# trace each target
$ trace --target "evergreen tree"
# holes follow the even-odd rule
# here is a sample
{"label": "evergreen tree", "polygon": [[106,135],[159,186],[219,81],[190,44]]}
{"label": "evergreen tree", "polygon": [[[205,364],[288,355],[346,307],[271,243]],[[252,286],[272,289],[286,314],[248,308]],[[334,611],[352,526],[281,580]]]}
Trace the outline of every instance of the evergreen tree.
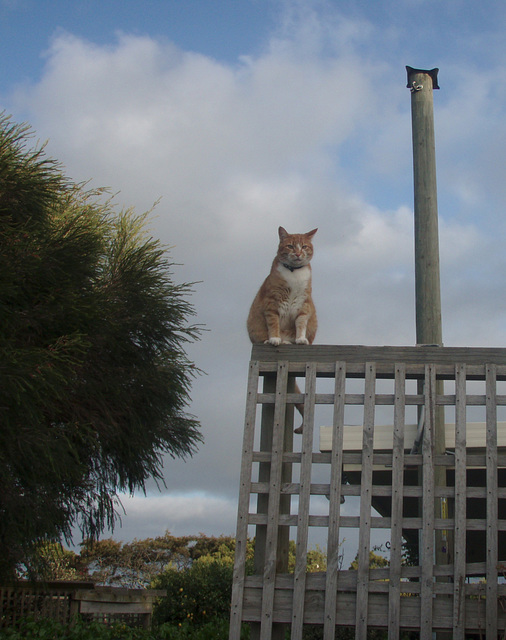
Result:
{"label": "evergreen tree", "polygon": [[199,338],[200,328],[187,322],[195,311],[187,299],[192,285],[174,283],[166,250],[146,231],[146,214],[137,216],[130,210],[117,213],[101,191],[89,191],[65,178],[58,163],[46,157],[43,147],[30,148],[30,127],[14,124],[4,114],[0,118],[0,549],[0,574],[8,575],[25,556],[32,543],[45,539],[69,538],[73,526],[80,525],[84,535],[93,537],[115,522],[118,492],[143,489],[149,477],[162,481],[162,454],[183,458],[193,453],[201,439],[198,421],[186,413],[192,378],[198,371],[185,355],[185,344]]}

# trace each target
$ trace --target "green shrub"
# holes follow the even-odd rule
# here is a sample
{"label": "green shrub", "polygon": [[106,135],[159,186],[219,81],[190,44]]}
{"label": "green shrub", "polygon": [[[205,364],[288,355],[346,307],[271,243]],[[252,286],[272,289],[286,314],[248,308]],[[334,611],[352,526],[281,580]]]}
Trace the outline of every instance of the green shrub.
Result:
{"label": "green shrub", "polygon": [[[33,620],[27,619],[22,621],[14,628],[0,629],[0,640],[7,640],[228,640],[229,623],[227,618],[216,618],[197,627],[187,621],[175,624],[167,623],[149,630],[137,628],[131,628],[121,623],[108,626],[98,623],[89,623],[81,622],[71,625],[66,625],[49,619]],[[249,629],[246,624],[240,638],[244,640],[249,639]]]}
{"label": "green shrub", "polygon": [[232,582],[233,568],[231,563],[217,560],[202,562],[196,560],[190,568],[180,571],[173,569],[168,569],[157,578],[153,584],[154,588],[167,590],[167,596],[160,600],[154,610],[154,619],[157,624],[168,622],[174,624],[190,623],[197,626],[215,618],[229,619]]}
{"label": "green shrub", "polygon": [[[216,618],[197,627],[188,621],[176,624],[167,623],[158,628],[156,638],[158,640],[228,640],[229,632],[229,622],[228,618]],[[241,640],[248,640],[250,636],[249,625],[244,625],[241,634]]]}
{"label": "green shrub", "polygon": [[73,624],[66,624],[50,619],[45,618],[40,620],[24,619],[13,628],[0,629],[0,640],[19,640],[157,640],[155,635],[143,629],[129,627],[121,622],[109,626],[96,622],[87,623],[80,621]]}

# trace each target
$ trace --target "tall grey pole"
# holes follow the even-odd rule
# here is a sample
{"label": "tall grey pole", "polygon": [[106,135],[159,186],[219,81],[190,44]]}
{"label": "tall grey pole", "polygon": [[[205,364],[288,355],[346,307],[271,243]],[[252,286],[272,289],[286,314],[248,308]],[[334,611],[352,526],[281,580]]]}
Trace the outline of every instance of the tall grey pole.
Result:
{"label": "tall grey pole", "polygon": [[[414,188],[416,327],[416,344],[431,344],[442,345],[442,329],[439,254],[437,194],[433,100],[433,89],[439,89],[437,76],[438,69],[426,70],[416,69],[407,66],[408,87],[411,92]],[[435,454],[443,455],[446,449],[444,407],[436,405],[430,423],[434,425],[431,437]],[[438,530],[435,534],[435,561],[437,565],[447,564],[453,561],[453,536],[448,532]],[[446,498],[434,499],[434,518],[448,518],[448,503]],[[447,482],[445,468],[436,465],[434,472],[434,487],[445,487]],[[437,380],[431,402],[444,393],[443,380]],[[452,636],[443,632],[437,632],[436,639],[443,640]],[[426,389],[419,382],[419,393],[427,393]],[[419,549],[423,555],[423,535]],[[423,469],[420,475],[420,483],[422,480]],[[426,407],[425,417],[430,407]]]}
{"label": "tall grey pole", "polygon": [[416,344],[442,344],[441,298],[440,289],[438,223],[436,171],[433,103],[433,89],[439,89],[437,79],[438,69],[426,70],[415,69],[407,66],[408,86],[411,92],[414,184],[415,248],[416,325]]}

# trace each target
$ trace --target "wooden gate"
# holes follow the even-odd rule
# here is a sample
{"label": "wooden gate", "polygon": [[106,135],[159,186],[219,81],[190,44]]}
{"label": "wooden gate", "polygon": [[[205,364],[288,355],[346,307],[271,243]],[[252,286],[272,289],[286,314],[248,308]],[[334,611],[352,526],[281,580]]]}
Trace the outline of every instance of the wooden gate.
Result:
{"label": "wooden gate", "polygon": [[[457,639],[472,631],[492,640],[506,627],[506,586],[503,574],[506,568],[506,422],[506,349],[429,347],[280,346],[254,345],[250,362],[238,510],[237,539],[229,640],[239,640],[241,623],[251,623],[253,638],[282,638],[288,624],[294,640],[300,639],[305,625],[321,625],[325,640],[333,640],[337,626],[354,627],[355,637],[365,639],[368,628],[385,628],[390,639],[398,638],[402,629],[418,630],[420,638],[432,638],[434,631],[449,632]],[[327,554],[326,572],[307,572],[307,554],[315,533],[324,541]],[[378,535],[386,540],[383,553],[389,564],[382,568],[370,568],[370,548]],[[296,403],[304,403],[304,434],[293,435],[293,408]],[[255,574],[246,576],[246,542],[255,536]],[[343,547],[357,552],[355,570],[342,566]],[[288,571],[288,539],[296,540],[295,568]]]}

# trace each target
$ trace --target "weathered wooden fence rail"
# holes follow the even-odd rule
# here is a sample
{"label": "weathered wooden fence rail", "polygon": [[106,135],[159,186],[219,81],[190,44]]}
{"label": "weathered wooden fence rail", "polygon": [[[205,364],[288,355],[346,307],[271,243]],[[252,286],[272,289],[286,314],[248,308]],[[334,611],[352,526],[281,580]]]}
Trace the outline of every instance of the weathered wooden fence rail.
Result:
{"label": "weathered wooden fence rail", "polygon": [[[385,628],[392,640],[404,629],[418,630],[420,638],[432,638],[434,631],[448,631],[457,639],[474,632],[493,640],[506,628],[506,457],[505,441],[506,417],[506,349],[429,347],[271,346],[254,345],[250,364],[238,509],[237,540],[229,640],[238,640],[242,622],[252,624],[252,638],[281,638],[288,623],[293,640],[301,638],[304,624],[322,625],[325,640],[332,640],[337,626],[355,627],[355,637],[365,639],[368,628]],[[312,531],[324,529],[327,551],[327,571],[307,573],[307,557]],[[387,568],[375,569],[368,566],[372,535],[381,529],[388,536]],[[340,540],[344,536],[348,542],[355,540],[358,564],[356,570],[343,570]],[[256,538],[255,576],[246,575],[246,542],[249,535]],[[302,436],[293,435],[293,404],[304,403],[304,428]],[[295,570],[288,572],[288,538],[296,539]],[[437,424],[443,418],[443,449],[436,441]],[[402,559],[408,544],[411,549],[409,567]],[[296,394],[295,377],[303,390]]]}
{"label": "weathered wooden fence rail", "polygon": [[13,626],[23,617],[42,618],[50,618],[67,624],[77,615],[85,619],[108,623],[119,621],[135,626],[150,627],[153,607],[155,600],[166,595],[165,590],[132,589],[96,586],[92,583],[66,582],[34,583],[22,581],[0,588],[0,628]]}

